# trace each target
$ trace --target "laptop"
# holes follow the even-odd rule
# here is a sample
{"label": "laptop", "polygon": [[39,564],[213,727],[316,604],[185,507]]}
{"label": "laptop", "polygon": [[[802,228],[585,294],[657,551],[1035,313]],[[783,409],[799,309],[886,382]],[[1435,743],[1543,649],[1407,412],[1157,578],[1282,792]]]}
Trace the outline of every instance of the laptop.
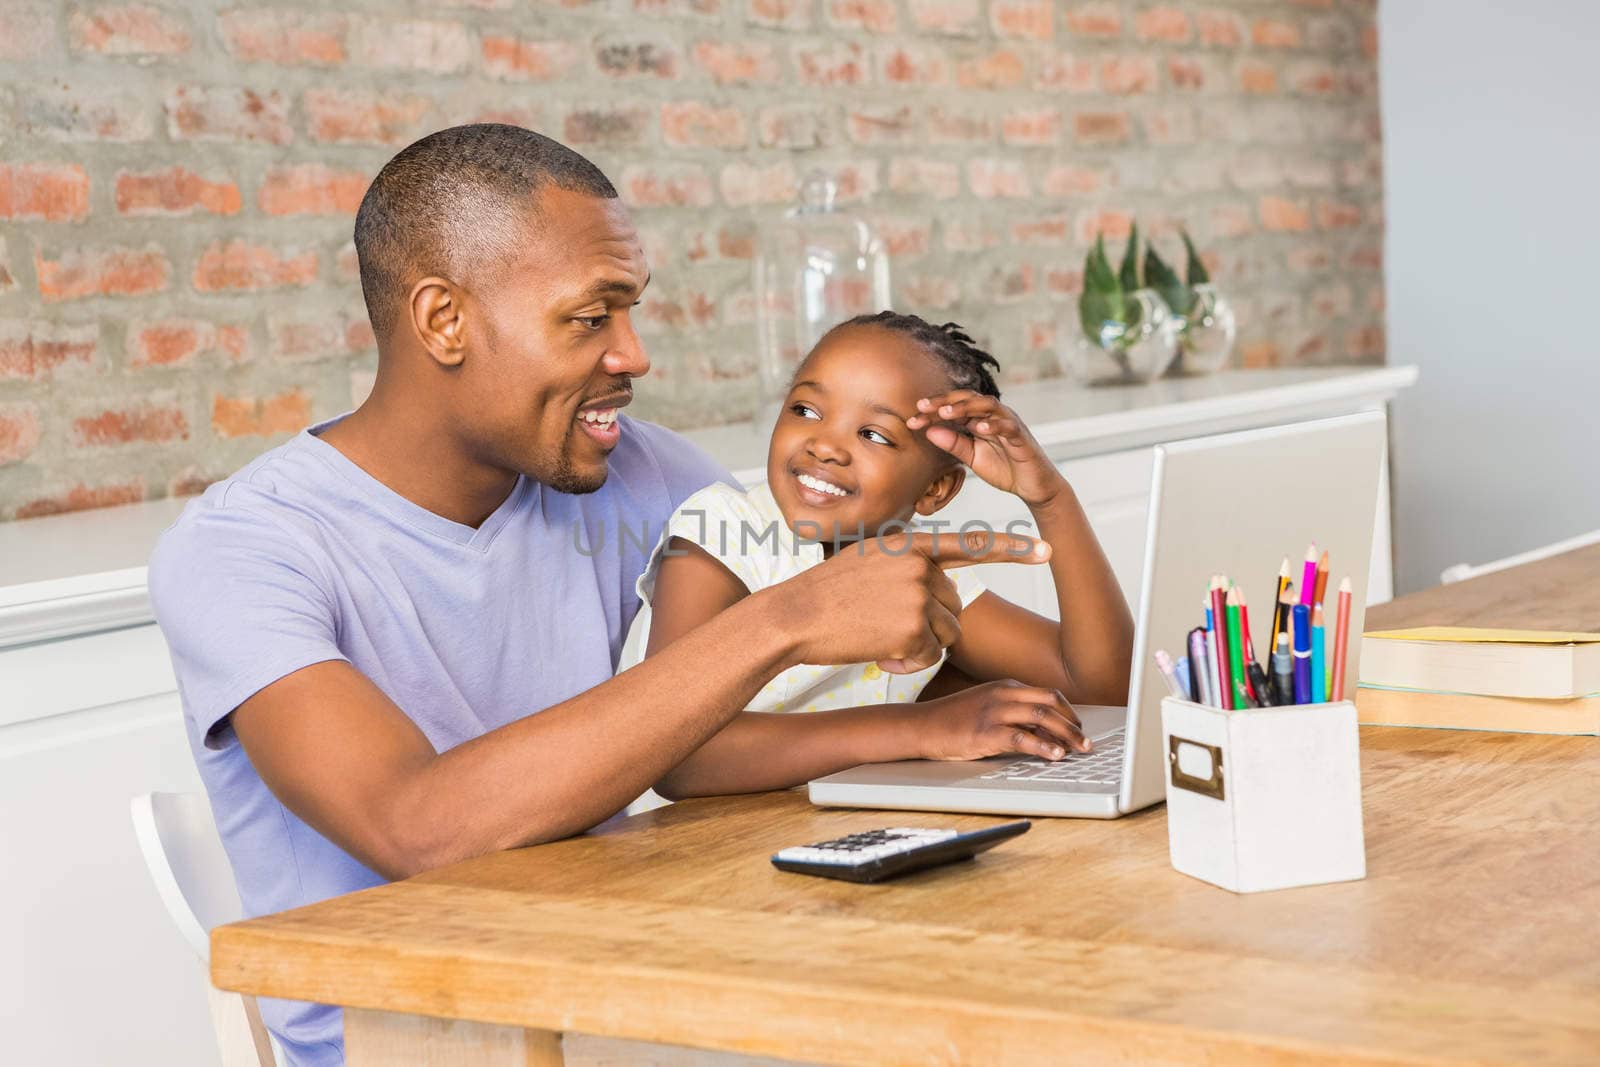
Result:
{"label": "laptop", "polygon": [[[1387,432],[1384,413],[1372,412],[1156,445],[1127,707],[1076,707],[1094,751],[1053,762],[1015,755],[954,762],[917,760],[863,765],[809,782],[809,798],[816,805],[1017,815],[1115,818],[1163,801],[1165,792],[1160,701],[1169,692],[1152,655],[1159,648],[1181,657],[1188,630],[1203,623],[1202,599],[1211,575],[1225,573],[1241,585],[1252,608],[1257,655],[1262,655],[1281,558],[1288,554],[1297,583],[1308,542],[1329,553],[1331,587],[1348,575],[1355,591],[1349,633],[1360,637]],[[1359,640],[1349,641],[1349,678],[1359,677]]]}

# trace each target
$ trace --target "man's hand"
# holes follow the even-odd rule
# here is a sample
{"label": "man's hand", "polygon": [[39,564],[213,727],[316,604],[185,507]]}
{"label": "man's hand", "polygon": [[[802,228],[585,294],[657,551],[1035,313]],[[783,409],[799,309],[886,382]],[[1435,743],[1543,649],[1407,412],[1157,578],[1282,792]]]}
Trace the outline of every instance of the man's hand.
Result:
{"label": "man's hand", "polygon": [[942,569],[991,562],[1045,563],[1051,557],[1048,543],[999,532],[971,531],[964,535],[898,534],[846,546],[828,561],[757,595],[774,597],[778,617],[794,636],[798,663],[837,664],[874,661],[891,673],[913,673],[939,662],[943,650],[959,638],[960,597]]}
{"label": "man's hand", "polygon": [[1067,483],[1018,415],[994,397],[967,390],[958,390],[918,400],[918,413],[906,421],[910,430],[922,429],[928,441],[956,457],[984,481],[1005,492],[1013,493],[1031,508],[1047,507]]}
{"label": "man's hand", "polygon": [[918,732],[921,758],[944,760],[969,760],[1016,752],[1052,760],[1063,758],[1069,749],[1087,753],[1091,747],[1072,708],[1058,690],[1026,686],[1013,680],[986,683],[925,704],[927,719]]}

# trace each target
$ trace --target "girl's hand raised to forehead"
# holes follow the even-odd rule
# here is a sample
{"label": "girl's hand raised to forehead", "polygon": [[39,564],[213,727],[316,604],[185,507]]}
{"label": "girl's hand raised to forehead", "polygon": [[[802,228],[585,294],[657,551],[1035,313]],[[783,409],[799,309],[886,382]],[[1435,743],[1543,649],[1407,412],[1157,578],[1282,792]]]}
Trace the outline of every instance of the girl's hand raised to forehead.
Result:
{"label": "girl's hand raised to forehead", "polygon": [[982,479],[1000,490],[1014,493],[1031,507],[1047,506],[1067,483],[1016,413],[993,397],[963,389],[923,398],[917,402],[918,413],[906,421],[912,431],[922,430],[928,441],[956,457]]}

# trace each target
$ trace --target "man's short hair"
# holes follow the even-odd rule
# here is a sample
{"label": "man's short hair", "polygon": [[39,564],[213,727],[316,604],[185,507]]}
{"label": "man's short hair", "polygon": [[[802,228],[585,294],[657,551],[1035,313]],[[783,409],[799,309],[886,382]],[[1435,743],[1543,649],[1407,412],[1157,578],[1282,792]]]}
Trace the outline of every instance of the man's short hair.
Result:
{"label": "man's short hair", "polygon": [[586,158],[547,136],[513,125],[486,123],[452,127],[427,135],[400,151],[384,166],[365,193],[355,220],[354,238],[364,299],[375,332],[382,338],[395,325],[411,285],[420,278],[435,274],[466,285],[473,271],[508,259],[524,243],[535,195],[547,185],[611,200],[619,195],[610,181]]}

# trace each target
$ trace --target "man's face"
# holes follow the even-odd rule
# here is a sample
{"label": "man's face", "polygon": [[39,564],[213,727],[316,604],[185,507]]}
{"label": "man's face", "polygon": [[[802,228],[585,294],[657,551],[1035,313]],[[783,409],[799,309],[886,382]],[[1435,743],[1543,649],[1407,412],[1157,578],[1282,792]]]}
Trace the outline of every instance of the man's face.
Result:
{"label": "man's face", "polygon": [[621,201],[548,187],[541,193],[521,250],[498,271],[484,270],[469,297],[475,313],[468,316],[463,382],[466,390],[462,432],[489,464],[520,472],[564,493],[587,493],[600,489],[607,477],[607,457],[619,440],[618,410],[631,401],[631,379],[647,373],[650,367],[629,315],[650,278],[638,236]]}

